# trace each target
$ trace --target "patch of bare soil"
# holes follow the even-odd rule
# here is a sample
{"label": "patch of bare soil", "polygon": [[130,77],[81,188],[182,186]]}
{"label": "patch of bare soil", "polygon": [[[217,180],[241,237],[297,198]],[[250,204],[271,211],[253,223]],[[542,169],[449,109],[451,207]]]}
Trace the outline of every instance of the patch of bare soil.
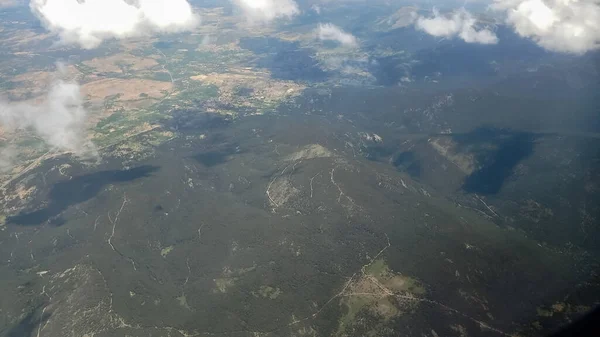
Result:
{"label": "patch of bare soil", "polygon": [[117,326],[117,321],[112,312],[112,296],[100,271],[88,265],[80,264],[51,276],[49,283],[44,289],[44,293],[48,298],[48,305],[43,308],[42,318],[47,314],[49,318],[40,323],[38,336],[42,335],[59,336],[89,336]]}
{"label": "patch of bare soil", "polygon": [[457,150],[456,145],[451,139],[446,137],[441,138],[432,138],[429,142],[430,146],[435,150],[441,155],[445,157],[451,162],[457,166],[462,172],[466,174],[471,174],[475,170],[476,166],[476,162],[472,154],[466,153],[462,153]]}
{"label": "patch of bare soil", "polygon": [[38,43],[53,36],[50,34],[43,34],[27,29],[20,29],[16,30],[5,39],[0,40],[0,43],[5,50],[21,51],[26,49],[22,47],[32,44]]}
{"label": "patch of bare soil", "polygon": [[126,53],[118,54],[100,58],[95,58],[91,60],[83,62],[86,65],[93,68],[98,72],[117,73],[122,73],[126,71],[136,72],[151,69],[158,66],[160,64],[153,58],[143,57],[139,57]]}
{"label": "patch of bare soil", "polygon": [[111,96],[120,95],[116,100],[120,101],[140,100],[141,94],[148,98],[158,99],[163,97],[165,93],[171,91],[173,87],[173,83],[143,79],[122,79],[110,78],[91,82],[84,84],[81,89],[83,96],[92,101],[102,101]]}
{"label": "patch of bare soil", "polygon": [[272,206],[281,206],[285,204],[289,199],[297,195],[300,191],[292,185],[288,177],[284,176],[285,177],[279,177],[274,180],[270,186],[269,190],[269,195],[271,203],[275,205]]}
{"label": "patch of bare soil", "polygon": [[42,96],[48,92],[48,87],[52,82],[61,78],[72,79],[76,79],[80,73],[74,66],[70,65],[63,68],[63,73],[60,77],[55,71],[36,71],[19,74],[11,80],[16,83],[15,88],[7,91],[12,99],[18,100],[39,101],[39,97]]}
{"label": "patch of bare soil", "polygon": [[300,150],[292,154],[285,159],[287,161],[291,161],[304,160],[316,158],[323,158],[332,157],[333,153],[326,148],[321,145],[317,144],[311,144],[304,147]]}

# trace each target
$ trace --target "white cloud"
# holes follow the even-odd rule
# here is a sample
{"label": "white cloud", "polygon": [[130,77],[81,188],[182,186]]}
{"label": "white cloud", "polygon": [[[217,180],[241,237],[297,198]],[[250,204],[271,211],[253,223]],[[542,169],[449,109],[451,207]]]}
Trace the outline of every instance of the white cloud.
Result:
{"label": "white cloud", "polygon": [[319,24],[317,30],[318,38],[323,41],[335,41],[345,46],[354,47],[358,45],[357,39],[351,34],[344,31],[339,27],[330,23],[326,24]]}
{"label": "white cloud", "polygon": [[232,0],[243,12],[249,21],[254,22],[269,22],[275,19],[284,18],[290,18],[300,13],[300,11],[296,2],[292,0]]}
{"label": "white cloud", "polygon": [[[32,130],[50,146],[59,150],[72,152],[79,155],[89,155],[91,150],[95,152],[92,144],[85,137],[85,125],[88,115],[87,111],[83,106],[83,100],[80,93],[80,86],[74,82],[57,79],[50,86],[48,93],[39,103],[21,102],[12,102],[0,98],[0,122],[4,130]],[[61,68],[59,64],[59,72]]]}
{"label": "white cloud", "polygon": [[186,0],[32,0],[29,5],[33,13],[40,19],[47,29],[60,35],[61,39],[67,43],[75,43],[87,49],[96,47],[104,40],[110,38],[122,38],[150,33],[164,33],[188,30],[196,26],[200,19],[194,14],[190,5]]}
{"label": "white cloud", "polygon": [[14,165],[15,159],[17,155],[17,151],[13,145],[9,145],[2,148],[0,148],[0,173],[4,173],[10,170]]}
{"label": "white cloud", "polygon": [[494,32],[490,31],[488,28],[478,29],[475,28],[477,21],[470,13],[463,9],[457,11],[448,16],[441,15],[435,8],[432,16],[428,18],[420,16],[415,22],[415,27],[433,36],[440,37],[451,38],[458,37],[468,43],[491,44],[497,43],[498,39]]}
{"label": "white cloud", "polygon": [[543,48],[553,51],[581,54],[600,47],[600,6],[598,0],[496,0],[492,8],[505,11],[507,16],[506,21],[521,36],[532,39]]}
{"label": "white cloud", "polygon": [[201,47],[210,45],[215,43],[216,42],[216,38],[210,35],[204,35],[201,40],[200,45]]}

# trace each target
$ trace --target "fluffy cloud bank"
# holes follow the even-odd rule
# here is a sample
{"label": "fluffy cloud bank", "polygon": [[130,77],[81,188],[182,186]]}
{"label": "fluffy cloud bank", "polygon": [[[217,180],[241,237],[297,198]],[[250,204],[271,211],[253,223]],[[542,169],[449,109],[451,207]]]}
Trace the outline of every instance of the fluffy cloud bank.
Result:
{"label": "fluffy cloud bank", "polygon": [[296,2],[292,0],[233,0],[234,4],[240,8],[249,21],[254,22],[269,22],[275,19],[282,18],[290,18],[300,13],[300,11]]}
{"label": "fluffy cloud bank", "polygon": [[433,36],[439,37],[452,38],[458,37],[468,43],[491,44],[496,44],[498,40],[497,36],[493,32],[486,28],[477,30],[475,27],[477,21],[470,13],[463,9],[457,11],[448,16],[441,15],[435,8],[433,12],[433,17],[418,17],[415,22],[415,27]]}
{"label": "fluffy cloud bank", "polygon": [[51,84],[48,92],[39,104],[27,102],[12,102],[0,98],[0,122],[3,128],[12,131],[23,129],[32,130],[50,146],[59,150],[72,152],[79,155],[89,155],[94,149],[92,144],[87,141],[84,134],[86,121],[88,116],[87,110],[83,106],[83,100],[80,93],[80,88],[77,83],[57,79]]}
{"label": "fluffy cloud bank", "polygon": [[358,45],[357,39],[351,34],[344,31],[339,27],[330,23],[326,24],[319,24],[317,31],[318,38],[323,41],[335,41],[345,46],[354,47]]}
{"label": "fluffy cloud bank", "polygon": [[543,48],[553,51],[581,54],[600,47],[600,3],[596,0],[496,0],[492,8],[506,12],[506,21],[519,35],[532,39]]}
{"label": "fluffy cloud bank", "polygon": [[199,18],[194,14],[190,5],[186,0],[32,0],[29,5],[33,13],[40,19],[47,29],[58,34],[65,43],[78,43],[81,47],[90,49],[96,47],[104,40],[110,38],[122,38],[144,34],[149,32],[162,33],[185,31],[191,29],[199,22]]}

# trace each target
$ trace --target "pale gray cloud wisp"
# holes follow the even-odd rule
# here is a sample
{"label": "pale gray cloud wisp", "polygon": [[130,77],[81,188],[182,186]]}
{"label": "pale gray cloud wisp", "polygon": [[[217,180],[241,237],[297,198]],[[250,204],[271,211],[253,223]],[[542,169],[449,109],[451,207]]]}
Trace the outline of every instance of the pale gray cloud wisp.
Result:
{"label": "pale gray cloud wisp", "polygon": [[468,43],[491,44],[496,44],[498,41],[497,35],[488,28],[476,28],[477,21],[469,12],[463,9],[458,10],[451,14],[447,15],[442,15],[434,8],[432,17],[427,17],[419,16],[414,23],[416,28],[436,37],[453,38],[457,37]]}
{"label": "pale gray cloud wisp", "polygon": [[5,130],[15,131],[20,130],[31,130],[51,147],[61,151],[66,151],[83,156],[96,155],[94,146],[86,138],[85,134],[88,111],[84,108],[79,86],[76,82],[57,79],[50,85],[49,91],[39,103],[10,101],[5,99],[0,99],[0,122]]}
{"label": "pale gray cloud wisp", "polygon": [[317,31],[317,35],[319,40],[326,41],[334,41],[339,43],[342,45],[350,47],[354,47],[358,46],[358,42],[355,36],[351,34],[346,32],[339,27],[330,23],[325,24],[319,24]]}
{"label": "pale gray cloud wisp", "polygon": [[187,0],[84,0],[31,0],[30,8],[48,30],[59,35],[63,42],[77,44],[84,48],[89,49],[97,47],[103,40],[111,38],[123,38],[153,33],[164,33],[185,31],[194,28],[199,22],[199,18],[193,11]]}
{"label": "pale gray cloud wisp", "polygon": [[9,171],[14,166],[15,160],[17,153],[16,149],[13,145],[10,145],[0,148],[0,173],[4,173]]}

